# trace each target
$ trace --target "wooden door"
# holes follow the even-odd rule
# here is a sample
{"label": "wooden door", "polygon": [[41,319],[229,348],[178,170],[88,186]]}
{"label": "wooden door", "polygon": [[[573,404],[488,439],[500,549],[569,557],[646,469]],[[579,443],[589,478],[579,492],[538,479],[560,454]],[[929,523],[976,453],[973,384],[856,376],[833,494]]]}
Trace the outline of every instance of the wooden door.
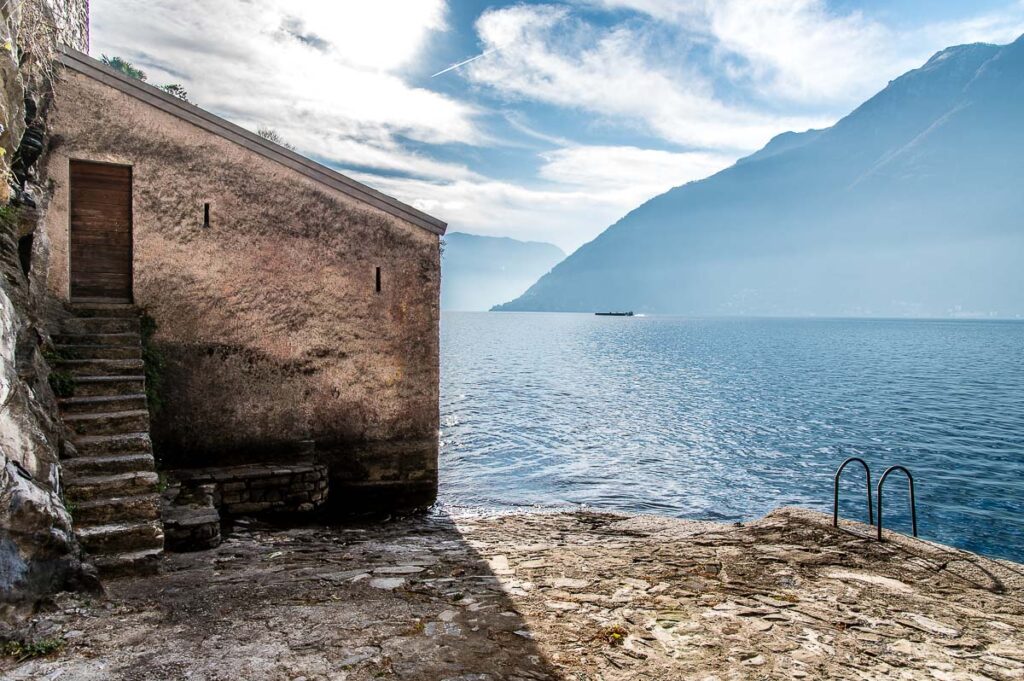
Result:
{"label": "wooden door", "polygon": [[102,299],[132,302],[132,168],[127,166],[73,160],[70,164],[70,225],[69,242],[70,264],[70,293],[72,300]]}

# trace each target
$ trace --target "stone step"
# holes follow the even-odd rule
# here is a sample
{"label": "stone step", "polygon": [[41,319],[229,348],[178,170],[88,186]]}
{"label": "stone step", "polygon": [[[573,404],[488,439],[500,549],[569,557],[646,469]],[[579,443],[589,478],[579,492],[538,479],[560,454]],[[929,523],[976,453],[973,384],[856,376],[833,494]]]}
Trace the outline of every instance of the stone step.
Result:
{"label": "stone step", "polygon": [[120,303],[100,303],[73,303],[70,307],[72,314],[76,317],[128,317],[137,318],[141,316],[140,310],[132,304]]}
{"label": "stone step", "polygon": [[83,526],[107,524],[117,522],[136,522],[156,520],[161,519],[161,495],[155,492],[147,494],[106,498],[78,502],[72,504],[73,514],[73,522],[76,527]]}
{"label": "stone step", "polygon": [[74,377],[116,376],[129,375],[144,375],[144,361],[139,357],[138,359],[76,359],[58,360],[56,364],[61,369],[67,371]]}
{"label": "stone step", "polygon": [[189,504],[183,505],[176,504],[162,508],[162,516],[165,534],[165,551],[184,552],[214,548],[221,543],[221,528],[220,515],[216,507]]}
{"label": "stone step", "polygon": [[69,471],[65,477],[64,484],[66,495],[74,501],[88,501],[121,496],[134,496],[156,492],[158,487],[159,478],[156,472],[150,471],[129,472],[110,475],[88,475],[82,476],[74,475]]}
{"label": "stone step", "polygon": [[143,521],[139,522],[118,522],[77,528],[76,535],[80,544],[86,553],[91,555],[112,554],[163,548],[164,538],[163,530],[159,521]]}
{"label": "stone step", "polygon": [[132,394],[104,396],[92,396],[61,398],[59,402],[63,415],[97,413],[143,410],[147,409],[146,395],[142,392]]}
{"label": "stone step", "polygon": [[53,336],[62,358],[55,364],[74,378],[74,395],[60,400],[62,415],[72,443],[63,462],[64,488],[79,544],[103,577],[156,572],[164,545],[159,486],[150,438],[141,337],[140,310],[131,304],[92,299],[71,305],[72,318],[64,320],[61,333]]}
{"label": "stone step", "polygon": [[131,433],[149,430],[149,412],[143,409],[138,410],[111,412],[75,414],[64,415],[63,420],[66,426],[72,429],[76,435],[82,436]]}
{"label": "stone step", "polygon": [[64,460],[62,464],[65,470],[82,476],[97,475],[109,475],[130,472],[155,471],[155,462],[152,453],[146,453],[119,454],[96,456],[81,456]]}
{"label": "stone step", "polygon": [[163,551],[162,547],[147,550],[104,555],[92,557],[91,561],[103,578],[111,578],[131,575],[136,576],[155,574],[158,570]]}
{"label": "stone step", "polygon": [[140,345],[102,345],[98,344],[92,345],[87,344],[75,345],[57,344],[56,348],[66,359],[142,359],[142,349]]}
{"label": "stone step", "polygon": [[152,443],[148,432],[137,432],[112,435],[83,436],[75,437],[73,441],[78,457],[94,457],[112,455],[141,454],[152,454]]}
{"label": "stone step", "polygon": [[144,375],[134,375],[75,377],[74,382],[74,397],[103,396],[119,396],[142,393],[146,392]]}
{"label": "stone step", "polygon": [[141,346],[141,334],[134,330],[129,332],[111,333],[58,334],[53,335],[54,342],[59,345],[79,346],[84,345],[125,346],[136,347]]}
{"label": "stone step", "polygon": [[137,333],[141,330],[138,318],[124,317],[79,317],[65,320],[62,326],[62,334],[75,335],[108,334],[133,332]]}

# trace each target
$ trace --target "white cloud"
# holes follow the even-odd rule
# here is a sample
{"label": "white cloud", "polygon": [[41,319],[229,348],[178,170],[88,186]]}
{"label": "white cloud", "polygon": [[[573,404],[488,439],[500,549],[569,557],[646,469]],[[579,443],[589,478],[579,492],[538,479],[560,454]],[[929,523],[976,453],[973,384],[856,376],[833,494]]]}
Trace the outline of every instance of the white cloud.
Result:
{"label": "white cloud", "polygon": [[981,42],[1004,44],[1014,41],[1024,33],[1024,0],[1019,1],[1001,9],[988,12],[957,21],[940,22],[927,25],[918,32],[917,39],[929,45],[949,46],[947,45]]}
{"label": "white cloud", "polygon": [[463,166],[445,164],[406,152],[394,141],[396,134],[427,143],[476,143],[483,139],[475,123],[477,112],[473,106],[432,91],[407,85],[399,70],[417,57],[430,34],[444,26],[443,0],[395,0],[366,3],[309,2],[297,3],[272,0],[209,3],[198,0],[148,2],[144,13],[133,0],[104,0],[93,3],[93,54],[117,54],[146,69],[152,82],[182,82],[195,102],[247,127],[272,126],[305,154],[444,178],[465,177],[469,174]]}
{"label": "white cloud", "polygon": [[635,196],[629,187],[617,191],[596,191],[585,188],[561,189],[556,187],[532,188],[510,182],[494,180],[436,183],[415,179],[376,176],[354,173],[353,177],[448,222],[450,231],[463,231],[481,235],[512,236],[519,239],[551,242],[570,252],[636,206]]}
{"label": "white cloud", "polygon": [[838,16],[830,13],[823,0],[759,0],[752,2],[705,2],[712,35],[719,39],[722,49],[743,56],[750,65],[750,79],[762,95],[817,102],[845,102],[853,92],[866,94],[895,69],[902,72],[914,65],[912,61],[893,58],[894,37],[886,27],[856,12]]}
{"label": "white cloud", "polygon": [[385,71],[393,71],[407,64],[419,55],[428,33],[445,28],[445,4],[443,0],[375,0],[371,2],[339,2],[335,0],[270,0],[269,5],[275,14],[296,20],[297,33],[315,36],[328,44],[327,50],[342,61],[357,67]]}
{"label": "white cloud", "polygon": [[544,153],[540,155],[546,162],[540,170],[540,176],[553,182],[599,190],[622,188],[635,190],[642,200],[690,181],[706,177],[732,164],[735,159],[731,156],[706,152],[672,152],[625,146],[577,146]]}
{"label": "white cloud", "polygon": [[[596,0],[601,6],[633,9],[674,24],[700,39],[708,39],[725,63],[724,72],[765,96],[810,101],[820,104],[826,101],[847,101],[853,91],[860,93],[867,87],[872,87],[892,69],[893,35],[885,26],[857,12],[833,14],[822,0]],[[741,57],[739,62],[728,57]]]}
{"label": "white cloud", "polygon": [[577,146],[543,153],[544,163],[538,175],[549,183],[541,188],[530,188],[512,183],[479,178],[438,183],[407,179],[360,176],[362,180],[421,209],[449,221],[452,230],[499,236],[514,234],[517,238],[552,242],[570,252],[643,202],[675,186],[704,177],[729,165],[732,157],[702,152],[676,153],[632,147]]}
{"label": "white cloud", "polygon": [[1024,33],[1024,2],[1013,3],[1004,8],[958,21],[928,24],[904,30],[895,29],[859,11],[834,12],[824,0],[580,0],[586,4],[635,10],[676,26],[698,39],[709,41],[719,56],[722,72],[767,100],[784,100],[819,107],[856,104],[873,94],[891,79],[920,64],[933,52],[953,44],[979,41],[1005,43]]}
{"label": "white cloud", "polygon": [[484,48],[493,52],[467,66],[468,78],[506,95],[583,110],[605,116],[637,121],[664,139],[691,147],[751,150],[763,144],[775,134],[790,129],[804,129],[822,124],[824,120],[772,115],[726,104],[716,98],[709,77],[686,65],[682,56],[672,65],[651,59],[652,39],[629,25],[601,29],[578,19],[565,7],[541,6],[517,6],[483,13],[476,26]]}
{"label": "white cloud", "polygon": [[[286,141],[293,144],[298,148],[316,148],[319,156],[339,166],[371,168],[384,171],[403,173],[412,176],[437,180],[482,179],[482,177],[462,164],[440,162],[427,155],[410,152],[391,139],[364,142],[350,137],[329,135],[317,130],[284,128]],[[255,122],[251,127],[256,128]]]}

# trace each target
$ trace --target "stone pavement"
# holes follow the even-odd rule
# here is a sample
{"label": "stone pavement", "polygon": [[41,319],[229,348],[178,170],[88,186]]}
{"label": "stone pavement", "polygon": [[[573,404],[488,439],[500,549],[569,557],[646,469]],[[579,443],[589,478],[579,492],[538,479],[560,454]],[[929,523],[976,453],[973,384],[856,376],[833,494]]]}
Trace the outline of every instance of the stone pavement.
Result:
{"label": "stone pavement", "polygon": [[162,575],[110,582],[106,600],[67,595],[32,623],[36,637],[60,636],[68,643],[61,653],[22,663],[0,662],[4,679],[336,679],[350,681],[391,678],[431,681],[758,679],[1024,679],[1024,566],[897,536],[882,545],[856,535],[868,529],[851,523],[848,531],[834,530],[825,515],[783,508],[756,522],[732,525],[591,513],[512,515],[453,519],[438,515],[365,527],[281,529],[254,523],[237,528],[218,549],[166,556]]}

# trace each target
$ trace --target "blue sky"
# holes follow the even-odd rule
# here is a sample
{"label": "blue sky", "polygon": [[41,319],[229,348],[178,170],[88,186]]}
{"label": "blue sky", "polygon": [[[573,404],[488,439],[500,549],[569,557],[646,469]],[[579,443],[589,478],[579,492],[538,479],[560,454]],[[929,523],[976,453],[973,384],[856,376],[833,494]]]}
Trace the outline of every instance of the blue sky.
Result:
{"label": "blue sky", "polygon": [[371,2],[306,0],[92,0],[92,55],[120,55],[146,70],[152,83],[183,83],[195,103],[248,128],[271,126],[303,153],[450,222],[450,230],[552,242],[570,252],[642,202],[674,186],[709,175],[762,146],[776,133],[829,125],[894,78],[948,45],[980,41],[1007,43],[1024,32],[1024,0],[589,0],[501,3],[466,0],[377,0]]}

